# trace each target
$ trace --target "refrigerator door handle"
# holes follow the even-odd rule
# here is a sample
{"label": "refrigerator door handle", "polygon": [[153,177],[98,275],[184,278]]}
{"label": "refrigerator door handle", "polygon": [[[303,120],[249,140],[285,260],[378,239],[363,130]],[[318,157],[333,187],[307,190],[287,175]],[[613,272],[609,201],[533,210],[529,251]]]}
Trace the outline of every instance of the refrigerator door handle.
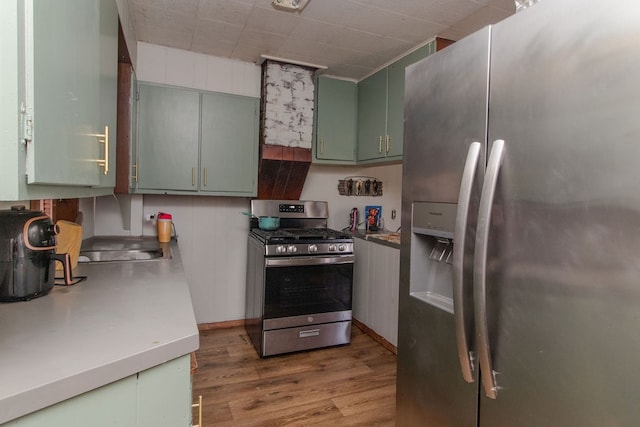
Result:
{"label": "refrigerator door handle", "polygon": [[458,202],[454,234],[453,257],[453,299],[455,328],[459,362],[464,380],[469,383],[474,382],[473,361],[472,355],[469,349],[465,318],[464,283],[463,270],[465,245],[468,215],[474,180],[480,154],[481,146],[480,142],[472,142],[469,147],[461,181]]}
{"label": "refrigerator door handle", "polygon": [[490,223],[492,207],[499,173],[502,164],[504,153],[504,140],[495,140],[492,146],[488,162],[481,195],[476,236],[474,266],[474,305],[478,352],[482,383],[486,396],[492,399],[497,399],[497,387],[492,363],[488,331],[486,303],[486,272]]}

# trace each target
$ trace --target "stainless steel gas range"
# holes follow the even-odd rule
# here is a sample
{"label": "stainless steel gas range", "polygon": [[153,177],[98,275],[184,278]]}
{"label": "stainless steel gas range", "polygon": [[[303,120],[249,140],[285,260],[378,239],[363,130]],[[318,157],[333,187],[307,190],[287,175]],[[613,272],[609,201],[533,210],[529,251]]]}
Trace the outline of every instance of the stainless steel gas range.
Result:
{"label": "stainless steel gas range", "polygon": [[[246,329],[260,357],[349,343],[351,327],[353,271],[354,262],[353,239],[349,234],[327,228],[328,208],[327,202],[315,201],[255,200],[251,201],[251,229],[248,239],[248,256],[246,306]],[[280,217],[280,228],[272,231],[258,229],[260,216]]]}

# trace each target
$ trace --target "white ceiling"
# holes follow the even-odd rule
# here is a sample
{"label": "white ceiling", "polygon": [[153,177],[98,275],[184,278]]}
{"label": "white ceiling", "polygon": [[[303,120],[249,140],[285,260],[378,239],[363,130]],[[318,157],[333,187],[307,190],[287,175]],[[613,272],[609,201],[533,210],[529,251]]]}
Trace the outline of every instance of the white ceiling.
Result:
{"label": "white ceiling", "polygon": [[515,12],[514,0],[310,0],[301,13],[278,10],[272,7],[271,0],[129,0],[134,14],[136,37],[140,41],[212,55],[258,63],[262,54],[298,62],[317,64],[328,67],[327,74],[359,80],[385,64],[436,36],[457,40],[485,26],[502,20]]}

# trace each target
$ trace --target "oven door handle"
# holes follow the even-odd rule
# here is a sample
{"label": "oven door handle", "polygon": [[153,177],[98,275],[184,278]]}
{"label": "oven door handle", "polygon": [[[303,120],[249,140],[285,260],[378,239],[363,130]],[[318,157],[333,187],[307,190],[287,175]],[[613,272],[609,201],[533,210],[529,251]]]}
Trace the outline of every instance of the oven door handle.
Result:
{"label": "oven door handle", "polygon": [[287,257],[269,258],[265,259],[265,267],[280,267],[299,266],[322,265],[326,265],[345,264],[354,263],[355,255],[342,255],[340,256],[323,256],[301,257]]}

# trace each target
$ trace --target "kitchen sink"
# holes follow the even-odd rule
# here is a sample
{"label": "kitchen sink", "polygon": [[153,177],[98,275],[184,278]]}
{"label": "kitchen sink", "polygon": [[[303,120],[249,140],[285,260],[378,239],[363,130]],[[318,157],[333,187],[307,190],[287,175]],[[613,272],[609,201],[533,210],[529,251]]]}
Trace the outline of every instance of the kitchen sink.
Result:
{"label": "kitchen sink", "polygon": [[164,258],[164,252],[161,247],[157,249],[127,249],[105,250],[100,250],[80,252],[80,256],[78,258],[78,262],[98,262],[121,261],[147,261]]}
{"label": "kitchen sink", "polygon": [[170,258],[170,253],[166,258],[163,248],[156,248],[152,249],[105,249],[81,251],[78,260],[80,262],[111,262],[134,261],[146,261]]}
{"label": "kitchen sink", "polygon": [[132,262],[155,261],[172,258],[170,243],[159,243],[155,237],[109,236],[96,236],[83,240],[80,251],[78,261],[82,263],[115,262]]}

